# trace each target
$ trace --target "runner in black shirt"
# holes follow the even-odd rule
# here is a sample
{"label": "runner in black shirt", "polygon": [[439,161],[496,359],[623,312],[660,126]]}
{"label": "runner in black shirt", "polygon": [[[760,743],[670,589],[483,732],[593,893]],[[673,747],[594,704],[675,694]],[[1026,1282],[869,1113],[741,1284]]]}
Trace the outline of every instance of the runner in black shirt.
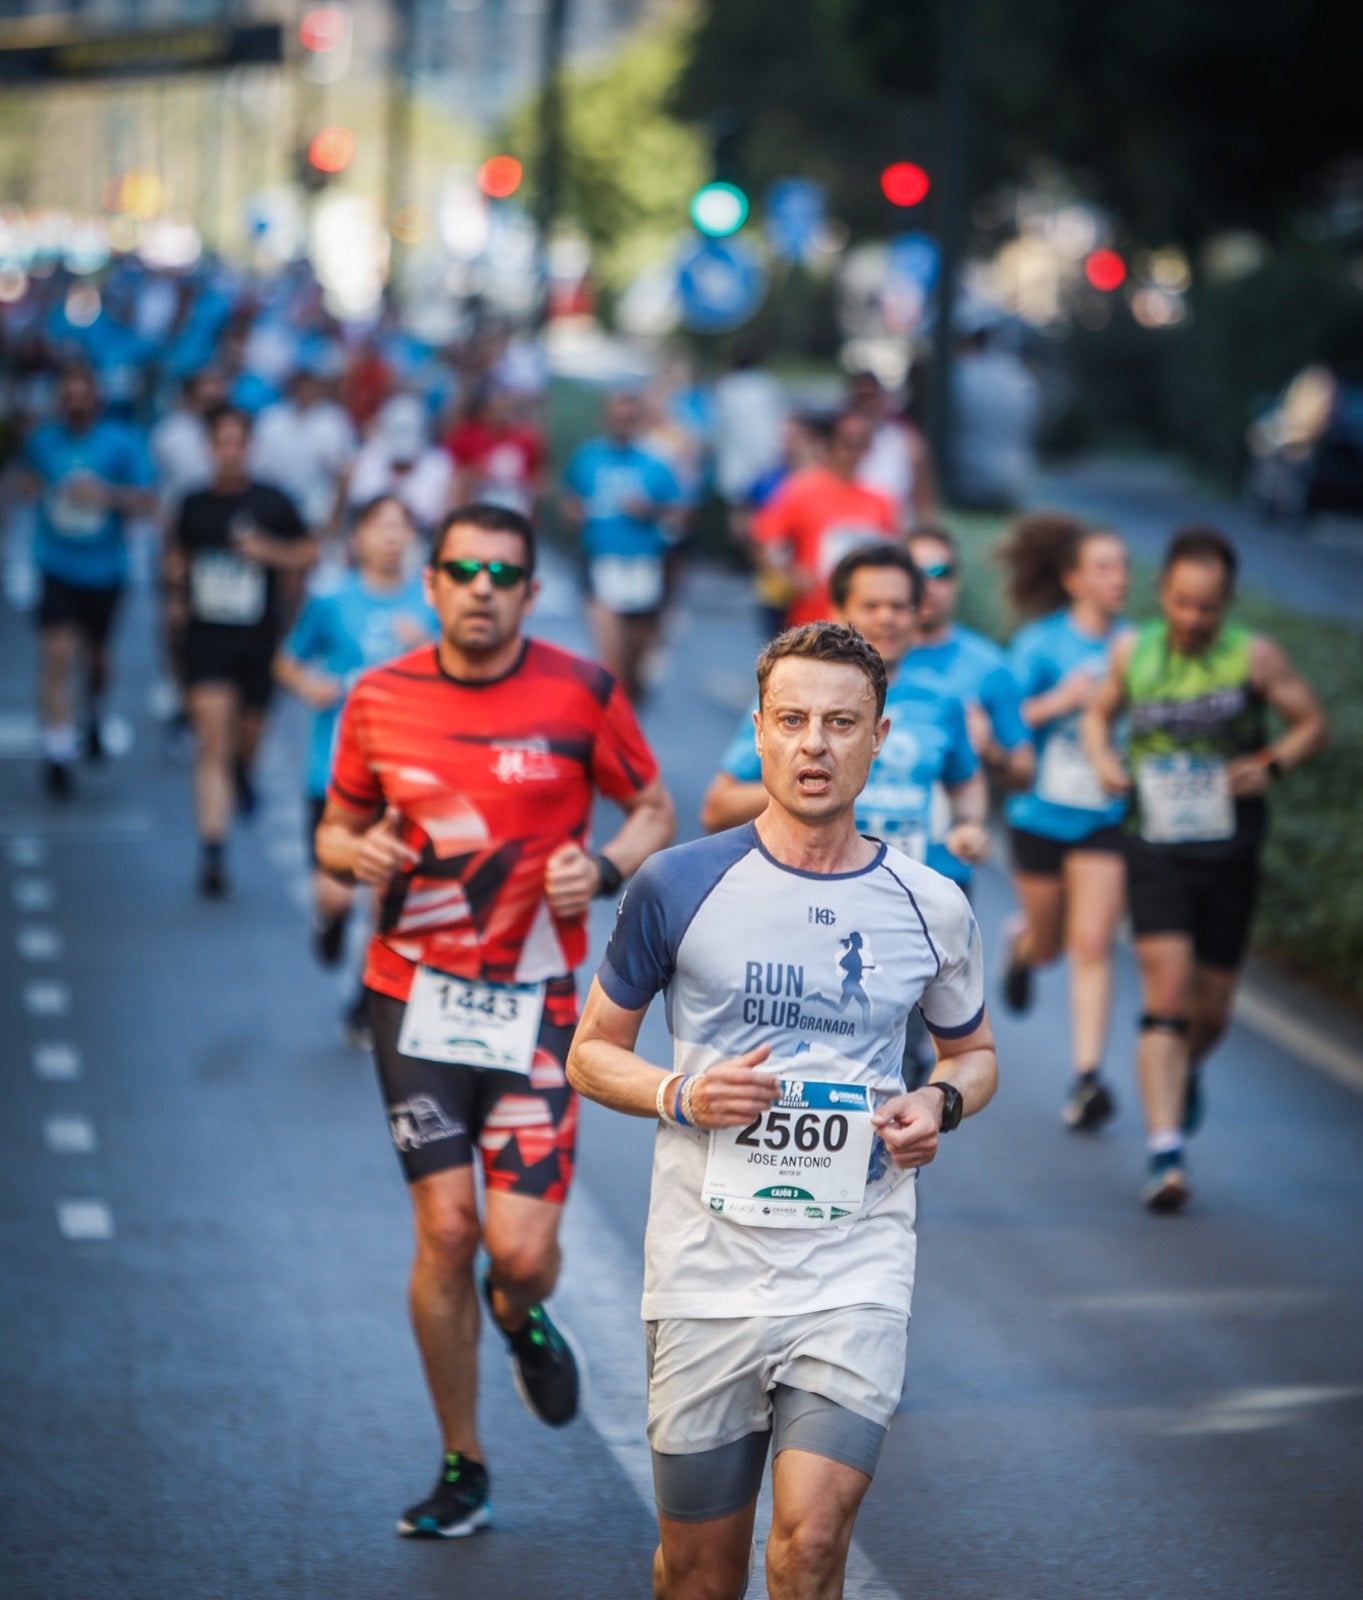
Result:
{"label": "runner in black shirt", "polygon": [[291,499],[276,489],[250,481],[247,469],[251,421],[242,411],[223,406],[208,419],[216,475],[208,488],[185,497],[166,551],[168,631],[182,632],[189,715],[195,731],[194,804],[202,853],[199,886],[205,897],[220,898],[228,892],[222,850],[235,803],[248,813],[254,806],[251,770],[272,685],[272,663],[279,639],[297,603],[303,573],[315,560],[316,550]]}

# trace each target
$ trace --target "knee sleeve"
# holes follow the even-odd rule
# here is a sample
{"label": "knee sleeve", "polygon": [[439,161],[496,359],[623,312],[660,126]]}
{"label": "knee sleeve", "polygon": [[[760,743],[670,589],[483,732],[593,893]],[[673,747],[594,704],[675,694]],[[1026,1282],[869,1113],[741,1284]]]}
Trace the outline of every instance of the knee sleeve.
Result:
{"label": "knee sleeve", "polygon": [[1180,1037],[1186,1037],[1191,1029],[1188,1017],[1145,1013],[1140,1017],[1138,1026],[1140,1032],[1153,1031],[1168,1032]]}

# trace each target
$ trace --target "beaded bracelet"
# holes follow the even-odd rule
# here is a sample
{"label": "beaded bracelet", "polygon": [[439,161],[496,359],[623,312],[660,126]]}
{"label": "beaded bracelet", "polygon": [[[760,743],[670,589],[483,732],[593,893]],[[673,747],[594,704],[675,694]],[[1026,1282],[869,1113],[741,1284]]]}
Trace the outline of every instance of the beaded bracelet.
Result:
{"label": "beaded bracelet", "polygon": [[682,1118],[688,1126],[695,1127],[696,1123],[692,1102],[697,1079],[696,1075],[690,1075],[685,1079],[678,1097],[680,1111]]}

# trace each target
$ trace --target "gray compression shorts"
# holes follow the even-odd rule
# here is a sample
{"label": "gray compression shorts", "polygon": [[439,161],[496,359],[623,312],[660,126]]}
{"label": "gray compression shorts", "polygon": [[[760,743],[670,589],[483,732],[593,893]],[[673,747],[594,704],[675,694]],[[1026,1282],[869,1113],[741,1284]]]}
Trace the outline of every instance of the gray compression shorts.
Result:
{"label": "gray compression shorts", "polygon": [[655,1496],[660,1515],[675,1522],[703,1522],[730,1515],[747,1505],[760,1490],[769,1442],[774,1439],[773,1456],[791,1447],[837,1461],[873,1478],[887,1429],[822,1396],[777,1383],[772,1392],[773,1430],[751,1433],[719,1447],[688,1455],[652,1453]]}

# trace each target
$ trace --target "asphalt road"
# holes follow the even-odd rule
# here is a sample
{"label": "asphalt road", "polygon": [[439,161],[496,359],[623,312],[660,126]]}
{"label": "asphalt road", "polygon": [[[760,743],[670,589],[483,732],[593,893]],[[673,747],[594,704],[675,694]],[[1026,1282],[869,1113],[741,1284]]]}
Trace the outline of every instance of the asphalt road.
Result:
{"label": "asphalt road", "polygon": [[[409,1214],[369,1066],[338,1045],[338,987],[310,965],[302,901],[301,716],[285,708],[264,762],[265,806],[233,843],[237,895],[224,906],[196,901],[185,769],[166,762],[146,707],[151,660],[145,603],[125,618],[118,706],[136,741],[61,811],[42,803],[30,754],[30,634],[14,611],[0,613],[0,1026],[7,1114],[0,1125],[0,1389],[0,1591],[8,1600],[433,1599],[467,1595],[516,1600],[646,1596],[653,1538],[642,1436],[642,1345],[636,1298],[652,1128],[587,1108],[560,1307],[594,1359],[587,1417],[561,1434],[539,1428],[520,1407],[498,1346],[485,1340],[485,1432],[491,1442],[496,1531],[450,1546],[398,1540],[393,1518],[434,1476],[439,1450],[404,1316]],[[1209,1078],[1209,1126],[1193,1150],[1194,1207],[1179,1219],[1150,1218],[1136,1205],[1142,1142],[1130,1092],[1109,1136],[1076,1141],[1057,1122],[1066,1070],[1063,976],[1051,974],[1027,1022],[997,1017],[1004,1086],[990,1111],[949,1141],[923,1182],[920,1263],[906,1395],[861,1522],[849,1596],[931,1595],[990,1600],[1356,1599],[1363,1587],[1358,1521],[1363,1355],[1362,1100],[1252,1033],[1237,1028]],[[747,695],[754,642],[739,586],[704,575],[693,582],[670,649],[670,669],[646,717],[689,834],[713,764]],[[1135,993],[1123,958],[1111,1071],[1129,1086]],[[553,581],[541,630],[568,643],[582,639],[569,585]],[[1003,877],[987,873],[978,899],[988,948],[1010,901]],[[663,1050],[656,1010],[645,1043]]]}

